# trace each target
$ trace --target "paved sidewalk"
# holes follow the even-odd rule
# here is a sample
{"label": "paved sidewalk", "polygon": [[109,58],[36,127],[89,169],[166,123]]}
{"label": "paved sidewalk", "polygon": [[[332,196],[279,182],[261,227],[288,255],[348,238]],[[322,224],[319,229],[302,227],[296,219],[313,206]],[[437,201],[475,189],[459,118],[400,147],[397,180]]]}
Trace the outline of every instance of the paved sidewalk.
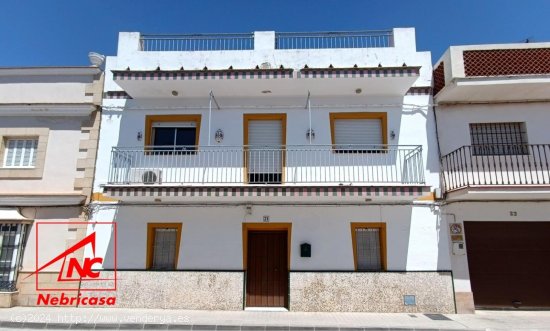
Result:
{"label": "paved sidewalk", "polygon": [[13,308],[0,309],[0,329],[51,329],[55,330],[68,329],[125,329],[216,330],[339,330],[343,331],[372,330],[550,330],[550,311],[529,312],[517,311],[479,311],[475,314],[469,315],[391,314],[357,313],[311,313],[287,312],[216,311],[169,310],[105,308],[44,308],[17,307]]}

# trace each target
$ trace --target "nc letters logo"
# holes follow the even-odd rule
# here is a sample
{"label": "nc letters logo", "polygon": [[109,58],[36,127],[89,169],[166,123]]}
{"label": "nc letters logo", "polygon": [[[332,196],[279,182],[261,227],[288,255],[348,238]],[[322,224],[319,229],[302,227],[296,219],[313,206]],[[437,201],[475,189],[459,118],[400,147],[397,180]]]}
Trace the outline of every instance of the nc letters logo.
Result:
{"label": "nc letters logo", "polygon": [[[36,270],[25,278],[35,276],[36,291],[76,291],[80,292],[87,291],[116,291],[116,222],[36,222]],[[88,228],[88,234],[84,238],[38,267],[40,252],[46,252],[59,243],[52,242],[51,233],[59,233],[60,229],[64,229],[64,225],[73,226],[77,224],[85,224]],[[40,274],[57,263],[61,263],[57,276],[56,281],[41,282]],[[96,246],[99,232],[110,241],[104,256],[96,256]],[[103,265],[109,258],[113,268],[108,277],[103,277]],[[76,258],[77,254],[84,258]],[[80,287],[79,282],[83,282]]]}

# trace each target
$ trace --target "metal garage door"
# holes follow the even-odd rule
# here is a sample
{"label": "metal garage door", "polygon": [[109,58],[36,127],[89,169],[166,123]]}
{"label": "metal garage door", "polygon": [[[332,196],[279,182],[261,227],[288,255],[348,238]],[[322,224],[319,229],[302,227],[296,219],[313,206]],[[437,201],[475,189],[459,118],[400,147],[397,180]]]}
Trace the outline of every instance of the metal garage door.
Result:
{"label": "metal garage door", "polygon": [[550,222],[465,222],[466,246],[471,283],[475,306],[480,308],[511,307],[518,306],[522,308],[550,308]]}

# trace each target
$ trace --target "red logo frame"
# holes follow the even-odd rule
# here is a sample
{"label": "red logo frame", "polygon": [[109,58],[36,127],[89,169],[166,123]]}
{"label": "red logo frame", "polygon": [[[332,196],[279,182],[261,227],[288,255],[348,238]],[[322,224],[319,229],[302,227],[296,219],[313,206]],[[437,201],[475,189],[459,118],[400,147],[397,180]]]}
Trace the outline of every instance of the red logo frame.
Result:
{"label": "red logo frame", "polygon": [[[117,290],[117,226],[116,222],[35,222],[36,229],[35,234],[36,245],[35,258],[36,270],[25,278],[35,275],[35,287],[36,291],[103,291],[105,292]],[[112,225],[113,247],[113,259],[114,263],[113,274],[113,278],[106,278],[94,277],[88,278],[80,276],[79,278],[65,278],[63,274],[67,260],[67,256],[80,249],[84,249],[87,245],[91,245],[93,257],[92,264],[86,266],[90,258],[85,258],[84,267],[78,264],[77,273],[80,274],[79,270],[83,271],[88,268],[88,274],[92,274],[91,267],[95,264],[94,260],[99,260],[103,261],[103,258],[97,258],[95,255],[96,235],[96,231],[94,231],[81,240],[58,255],[40,267],[38,266],[39,256],[39,225],[63,225],[61,224],[72,225],[78,224],[91,225]],[[53,264],[63,259],[62,267],[59,271],[57,281],[60,282],[76,282],[85,281],[89,282],[98,281],[107,281],[112,280],[115,286],[108,288],[39,288],[38,276],[40,271]],[[72,258],[69,262],[69,267],[77,260]],[[101,270],[93,273],[99,276]]]}

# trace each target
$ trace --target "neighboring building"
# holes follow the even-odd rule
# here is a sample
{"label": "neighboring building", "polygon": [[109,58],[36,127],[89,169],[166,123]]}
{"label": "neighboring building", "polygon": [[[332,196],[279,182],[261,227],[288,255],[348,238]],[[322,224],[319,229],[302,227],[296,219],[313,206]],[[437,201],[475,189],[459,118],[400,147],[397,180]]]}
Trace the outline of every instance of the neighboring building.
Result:
{"label": "neighboring building", "polygon": [[[99,113],[102,96],[103,73],[98,67],[50,67],[0,68],[0,271],[0,306],[7,307],[14,305],[35,305],[37,300],[35,278],[27,276],[36,270],[36,222],[53,223],[40,229],[41,244],[38,264],[44,263],[49,256],[63,251],[85,235],[87,226],[80,224],[69,225],[63,224],[52,225],[56,222],[81,222],[87,219],[82,207],[88,202],[91,195],[100,119]],[[39,274],[38,285],[47,287],[57,276],[61,263],[55,263]]]}
{"label": "neighboring building", "polygon": [[442,213],[455,232],[452,236],[453,248],[451,257],[458,312],[466,312],[478,308],[550,308],[550,214],[550,138],[548,127],[550,120],[550,43],[514,44],[463,46],[451,47],[434,66],[434,92],[446,201]]}
{"label": "neighboring building", "polygon": [[[387,31],[348,33],[291,33],[257,32],[252,34],[157,36],[120,33],[117,56],[107,57],[105,91],[94,191],[93,220],[117,222],[117,303],[119,307],[241,310],[256,307],[286,308],[295,311],[455,312],[447,225],[440,218],[433,191],[439,187],[439,158],[431,98],[432,72],[430,52],[417,52],[414,29],[395,29]],[[95,253],[109,255],[115,246],[112,233],[100,233]],[[106,259],[105,269],[115,269],[113,259]]]}

